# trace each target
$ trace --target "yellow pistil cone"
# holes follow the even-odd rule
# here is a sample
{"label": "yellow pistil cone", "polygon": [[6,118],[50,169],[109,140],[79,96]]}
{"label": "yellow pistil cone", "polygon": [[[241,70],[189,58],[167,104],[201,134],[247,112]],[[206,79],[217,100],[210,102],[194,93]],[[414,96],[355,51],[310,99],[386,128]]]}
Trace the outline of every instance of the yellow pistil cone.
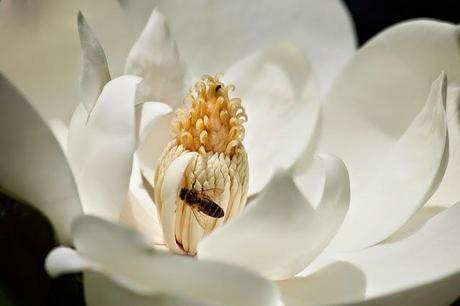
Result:
{"label": "yellow pistil cone", "polygon": [[[155,201],[160,217],[163,205],[162,198],[163,180],[166,172],[171,163],[180,156],[189,152],[197,152],[196,156],[190,161],[184,172],[180,186],[177,192],[175,215],[175,236],[177,245],[185,254],[195,255],[198,243],[203,237],[242,211],[246,204],[248,187],[248,161],[246,152],[242,143],[245,131],[243,125],[247,120],[247,116],[239,98],[229,98],[229,93],[234,87],[225,85],[219,81],[219,75],[213,77],[205,74],[201,81],[197,82],[185,99],[191,107],[177,110],[171,125],[174,138],[166,147],[158,163],[155,174]],[[211,203],[218,205],[223,211],[223,217],[216,218],[218,209]]]}

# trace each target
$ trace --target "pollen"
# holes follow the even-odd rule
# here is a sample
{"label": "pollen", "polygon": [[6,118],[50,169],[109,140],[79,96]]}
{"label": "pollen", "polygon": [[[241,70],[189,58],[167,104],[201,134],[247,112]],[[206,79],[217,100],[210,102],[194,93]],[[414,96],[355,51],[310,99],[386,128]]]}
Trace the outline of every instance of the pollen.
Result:
{"label": "pollen", "polygon": [[220,80],[221,74],[215,76],[205,75],[193,87],[185,98],[185,102],[189,105],[189,108],[180,108],[175,111],[175,117],[172,122],[171,127],[177,145],[182,145],[186,150],[198,152],[202,155],[206,155],[209,153],[223,153],[229,156],[233,155],[241,148],[245,133],[244,124],[247,120],[247,116],[244,108],[241,104],[241,99],[237,98],[229,98],[229,93],[234,90],[234,85],[225,86]]}

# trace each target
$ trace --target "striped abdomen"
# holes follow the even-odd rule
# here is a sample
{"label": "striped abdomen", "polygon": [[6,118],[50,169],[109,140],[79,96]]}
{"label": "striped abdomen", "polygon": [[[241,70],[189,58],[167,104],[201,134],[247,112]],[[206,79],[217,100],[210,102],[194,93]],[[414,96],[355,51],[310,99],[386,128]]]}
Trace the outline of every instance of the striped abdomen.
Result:
{"label": "striped abdomen", "polygon": [[224,216],[224,212],[222,208],[218,204],[211,200],[208,196],[201,192],[198,192],[192,189],[182,188],[180,191],[179,197],[187,204],[190,206],[195,207],[201,212],[211,217],[216,218],[220,218]]}

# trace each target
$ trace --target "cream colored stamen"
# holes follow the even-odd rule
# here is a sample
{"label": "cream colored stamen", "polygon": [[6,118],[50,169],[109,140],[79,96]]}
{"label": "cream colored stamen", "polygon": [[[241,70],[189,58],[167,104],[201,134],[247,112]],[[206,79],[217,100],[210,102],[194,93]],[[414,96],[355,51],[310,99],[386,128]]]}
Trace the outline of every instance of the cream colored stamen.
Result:
{"label": "cream colored stamen", "polygon": [[190,107],[186,109],[177,109],[171,125],[174,138],[166,147],[159,161],[155,175],[155,201],[160,217],[163,203],[161,192],[165,173],[172,161],[189,151],[198,153],[187,166],[179,186],[205,194],[223,209],[225,217],[217,218],[206,216],[213,225],[208,229],[204,229],[194,216],[191,205],[181,200],[178,193],[176,201],[175,220],[175,235],[177,243],[184,252],[192,255],[196,254],[198,242],[206,235],[236,215],[244,208],[247,199],[248,181],[248,161],[245,149],[242,143],[245,132],[243,124],[248,120],[240,98],[229,98],[229,93],[235,89],[232,85],[227,86],[219,80],[220,76],[213,76],[205,75],[195,85],[185,99]]}

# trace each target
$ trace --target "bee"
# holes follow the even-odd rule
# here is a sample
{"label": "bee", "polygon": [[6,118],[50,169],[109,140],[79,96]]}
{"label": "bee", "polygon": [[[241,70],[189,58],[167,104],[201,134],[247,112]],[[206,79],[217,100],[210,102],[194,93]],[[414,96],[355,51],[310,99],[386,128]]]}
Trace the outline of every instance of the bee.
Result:
{"label": "bee", "polygon": [[207,195],[203,191],[199,192],[194,189],[189,189],[184,187],[180,189],[179,195],[180,199],[187,205],[190,207],[197,221],[204,230],[210,230],[213,224],[212,223],[213,219],[218,219],[224,217],[224,210]]}

